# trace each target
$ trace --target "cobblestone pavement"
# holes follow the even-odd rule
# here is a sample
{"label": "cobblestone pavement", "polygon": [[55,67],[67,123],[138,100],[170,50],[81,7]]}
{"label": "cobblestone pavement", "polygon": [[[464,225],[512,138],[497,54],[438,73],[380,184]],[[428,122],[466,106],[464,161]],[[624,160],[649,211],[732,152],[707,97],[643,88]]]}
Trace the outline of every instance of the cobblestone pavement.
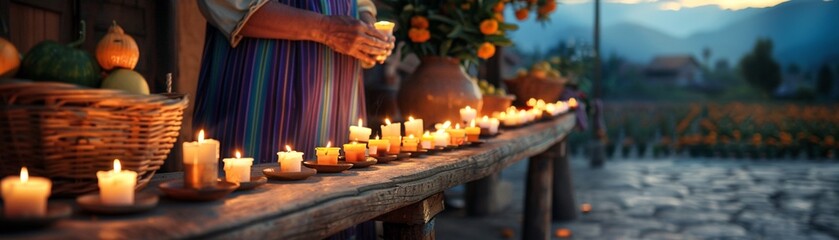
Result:
{"label": "cobblestone pavement", "polygon": [[[839,239],[839,162],[785,161],[757,161],[702,159],[680,160],[627,160],[609,161],[603,169],[589,169],[584,159],[576,158],[571,161],[577,204],[590,203],[593,210],[587,214],[580,214],[576,221],[553,224],[554,229],[566,228],[571,230],[573,239]],[[504,171],[501,176],[512,185],[512,204],[498,214],[482,218],[465,217],[464,210],[450,208],[437,218],[436,228],[439,239],[518,239],[520,226],[526,169],[526,161],[522,161]],[[449,202],[456,206],[462,201],[450,197]],[[454,189],[452,196],[458,195],[458,189]]]}

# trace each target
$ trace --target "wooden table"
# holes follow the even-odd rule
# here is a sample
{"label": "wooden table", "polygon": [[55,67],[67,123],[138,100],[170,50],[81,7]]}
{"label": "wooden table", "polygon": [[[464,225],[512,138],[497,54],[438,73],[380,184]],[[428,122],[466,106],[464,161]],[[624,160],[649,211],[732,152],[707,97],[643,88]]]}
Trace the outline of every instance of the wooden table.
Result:
{"label": "wooden table", "polygon": [[[433,238],[433,217],[442,210],[442,192],[449,188],[485,177],[498,172],[516,162],[531,156],[529,171],[523,232],[523,239],[549,239],[553,173],[553,162],[561,158],[564,139],[574,126],[574,114],[566,114],[552,120],[536,123],[523,128],[507,130],[479,147],[460,150],[373,166],[365,169],[352,169],[340,174],[318,174],[304,181],[294,182],[273,181],[253,191],[235,193],[223,200],[206,203],[180,202],[162,199],[158,208],[149,213],[123,217],[94,216],[84,213],[80,213],[49,228],[32,232],[16,233],[3,233],[0,238],[73,239],[127,238],[133,239],[208,238],[239,239],[320,239],[362,222],[376,219],[384,222],[386,238],[413,239]],[[181,178],[179,173],[156,175],[155,181]],[[254,174],[261,175],[261,169],[275,164],[254,165]],[[560,187],[559,191],[571,192],[570,185]],[[157,191],[154,187],[146,191]]]}

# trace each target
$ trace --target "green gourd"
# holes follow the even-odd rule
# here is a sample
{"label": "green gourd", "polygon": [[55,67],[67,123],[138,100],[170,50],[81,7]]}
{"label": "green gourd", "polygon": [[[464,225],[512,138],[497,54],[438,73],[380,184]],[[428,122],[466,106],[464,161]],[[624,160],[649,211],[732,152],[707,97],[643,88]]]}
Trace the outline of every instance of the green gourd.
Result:
{"label": "green gourd", "polygon": [[94,88],[100,87],[100,69],[95,59],[88,53],[82,50],[76,48],[84,42],[86,37],[85,22],[81,20],[81,29],[79,39],[67,45],[63,45],[53,41],[47,40],[40,43],[33,47],[25,56],[21,64],[21,77],[38,81],[54,81],[74,84]]}

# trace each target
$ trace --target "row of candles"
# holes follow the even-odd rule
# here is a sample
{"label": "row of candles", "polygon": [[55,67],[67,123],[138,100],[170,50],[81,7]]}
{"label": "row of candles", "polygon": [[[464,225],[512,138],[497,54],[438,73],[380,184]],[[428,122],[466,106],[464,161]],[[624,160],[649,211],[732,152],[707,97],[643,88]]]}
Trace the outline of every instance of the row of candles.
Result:
{"label": "row of candles", "polygon": [[[365,161],[367,156],[376,156],[395,155],[402,151],[411,152],[442,147],[461,145],[473,141],[478,141],[481,132],[492,135],[496,134],[501,122],[508,126],[516,126],[540,118],[544,111],[551,116],[555,116],[577,106],[576,100],[572,98],[567,102],[546,103],[541,100],[530,99],[527,103],[529,110],[518,110],[513,107],[504,112],[492,113],[493,117],[485,116],[477,120],[477,110],[468,106],[460,110],[461,121],[470,125],[462,129],[459,122],[452,127],[451,121],[435,124],[435,132],[424,131],[423,119],[410,118],[404,124],[405,137],[401,136],[402,124],[385,120],[385,125],[381,125],[382,138],[369,139],[373,130],[364,126],[360,118],[357,126],[350,126],[350,143],[344,144],[343,148],[333,147],[330,141],[325,146],[316,148],[317,163],[326,165],[337,164],[341,148],[347,162]],[[48,178],[29,176],[27,168],[23,166],[19,176],[5,177],[1,183],[5,217],[37,217],[45,215],[52,182]],[[200,130],[196,141],[183,143],[183,158],[185,170],[184,187],[198,189],[214,186],[218,180],[219,140],[205,139],[204,130]],[[97,172],[101,204],[116,206],[133,204],[135,189],[137,182],[137,172],[122,169],[120,161],[116,158],[113,163],[113,170]],[[225,181],[237,183],[250,181],[253,158],[244,158],[237,150],[235,158],[224,158]],[[304,154],[286,146],[285,150],[277,153],[280,172],[300,172]]]}

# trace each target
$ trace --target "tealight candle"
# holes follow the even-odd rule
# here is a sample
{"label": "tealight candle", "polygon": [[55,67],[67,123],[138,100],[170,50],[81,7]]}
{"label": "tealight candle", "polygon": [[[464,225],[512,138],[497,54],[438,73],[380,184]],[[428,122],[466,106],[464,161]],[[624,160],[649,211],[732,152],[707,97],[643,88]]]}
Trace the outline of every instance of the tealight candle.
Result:
{"label": "tealight candle", "polygon": [[183,142],[183,159],[184,167],[185,187],[196,189],[215,186],[218,178],[219,142],[213,139],[204,139],[204,130],[199,130],[197,142]]}
{"label": "tealight candle", "polygon": [[11,218],[41,217],[46,215],[47,205],[47,200],[50,194],[51,186],[51,180],[41,177],[30,177],[27,168],[23,166],[19,176],[9,176],[4,178],[0,184],[2,191],[2,195],[4,202],[4,218]]}
{"label": "tealight candle", "polygon": [[[379,139],[378,135],[376,138],[368,143],[371,149],[376,148],[375,156],[386,156],[389,151],[389,149],[391,146],[391,142],[388,140]],[[374,155],[372,152],[371,151],[371,155]]]}
{"label": "tealight candle", "polygon": [[236,150],[235,158],[226,158],[222,160],[224,162],[225,180],[228,182],[239,183],[246,182],[250,182],[251,178],[251,169],[254,159],[252,158],[242,158],[240,152]]}
{"label": "tealight candle", "polygon": [[578,103],[576,99],[574,98],[570,98],[567,102],[568,106],[571,110],[575,110],[578,106]]}
{"label": "tealight candle", "polygon": [[433,136],[428,132],[430,131],[427,131],[422,135],[421,140],[421,145],[423,149],[432,149],[434,145],[434,140]]}
{"label": "tealight candle", "polygon": [[400,153],[400,147],[402,139],[402,137],[400,136],[385,136],[387,137],[383,137],[383,139],[389,141],[390,144],[387,153],[391,155],[398,154]]}
{"label": "tealight candle", "polygon": [[475,142],[479,140],[480,134],[481,132],[481,128],[476,126],[475,120],[472,120],[469,127],[465,128],[465,133],[467,137],[467,140],[471,142]]}
{"label": "tealight candle", "polygon": [[544,110],[545,106],[546,106],[546,102],[542,99],[538,99],[534,107],[535,109]]}
{"label": "tealight candle", "polygon": [[[374,24],[374,28],[378,30],[380,32],[388,36],[392,36],[393,34],[393,29],[395,25],[394,23],[386,21],[379,21],[375,23]],[[379,55],[375,57],[377,61],[382,62],[387,59],[387,55]]]}
{"label": "tealight candle", "polygon": [[530,107],[535,107],[537,103],[537,100],[534,98],[530,98],[526,103],[527,106]]}
{"label": "tealight candle", "polygon": [[518,124],[524,124],[533,121],[533,118],[534,116],[530,114],[525,110],[520,110],[518,113],[518,121],[517,119]]}
{"label": "tealight candle", "polygon": [[554,116],[558,115],[559,114],[558,110],[556,106],[557,105],[553,103],[549,103],[547,104],[546,105],[545,110],[549,115]]}
{"label": "tealight candle", "polygon": [[422,135],[424,130],[423,119],[415,119],[411,116],[409,116],[409,120],[404,123],[405,127],[405,135],[411,135],[420,136]]}
{"label": "tealight candle", "polygon": [[419,143],[420,139],[415,137],[412,133],[411,135],[408,135],[408,137],[403,138],[402,142],[402,146],[405,151],[418,151],[417,147]]}
{"label": "tealight candle", "polygon": [[556,103],[557,109],[557,114],[563,113],[568,111],[569,107],[567,103],[565,102],[559,101]]}
{"label": "tealight candle", "polygon": [[290,146],[286,145],[286,152],[277,152],[278,158],[278,162],[280,166],[280,172],[301,172],[301,162],[303,161],[303,157],[304,153],[295,151],[292,150]]}
{"label": "tealight candle", "polygon": [[505,126],[514,126],[518,125],[517,120],[518,119],[517,114],[512,114],[508,115],[507,113],[503,112],[498,116],[498,119],[502,121],[503,122]]}
{"label": "tealight candle", "polygon": [[137,173],[133,171],[121,169],[121,165],[119,160],[115,158],[112,171],[97,171],[98,184],[100,191],[100,201],[105,205],[132,205],[134,202],[134,196],[137,179]]}
{"label": "tealight candle", "polygon": [[372,129],[365,127],[363,127],[363,122],[361,118],[358,121],[358,126],[350,126],[350,131],[349,140],[351,140],[363,142],[367,142],[372,132]]}
{"label": "tealight candle", "polygon": [[460,128],[460,124],[456,124],[454,129],[448,129],[447,131],[450,136],[451,145],[453,145],[458,146],[463,144],[466,140],[466,135],[465,130]]}
{"label": "tealight candle", "polygon": [[[367,148],[366,148],[365,144],[354,142],[343,145],[343,149],[346,161],[349,162],[360,162],[366,160],[366,155],[365,153]],[[375,150],[370,150],[373,151]]]}
{"label": "tealight candle", "polygon": [[450,142],[450,138],[449,133],[442,129],[441,129],[436,132],[435,132],[433,136],[434,144],[435,147],[444,147],[448,146]]}
{"label": "tealight candle", "polygon": [[333,165],[337,164],[340,148],[336,147],[331,147],[331,141],[329,141],[326,147],[318,147],[314,150],[316,150],[317,164]]}
{"label": "tealight candle", "polygon": [[466,106],[465,108],[462,108],[459,110],[462,121],[467,123],[472,120],[476,118],[477,113],[476,109],[471,108],[470,106]]}

